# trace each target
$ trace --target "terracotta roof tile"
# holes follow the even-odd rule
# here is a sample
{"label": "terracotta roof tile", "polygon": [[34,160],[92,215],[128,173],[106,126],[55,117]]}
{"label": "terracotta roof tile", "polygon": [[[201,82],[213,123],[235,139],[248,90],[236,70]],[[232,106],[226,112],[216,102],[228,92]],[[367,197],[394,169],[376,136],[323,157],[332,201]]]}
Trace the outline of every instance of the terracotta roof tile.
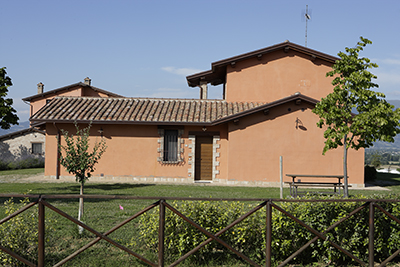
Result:
{"label": "terracotta roof tile", "polygon": [[31,117],[31,121],[35,122],[54,121],[85,121],[108,122],[145,123],[209,123],[266,104],[264,103],[250,103],[228,102],[221,100],[201,100],[179,99],[161,99],[139,98],[106,98],[84,97],[56,97]]}

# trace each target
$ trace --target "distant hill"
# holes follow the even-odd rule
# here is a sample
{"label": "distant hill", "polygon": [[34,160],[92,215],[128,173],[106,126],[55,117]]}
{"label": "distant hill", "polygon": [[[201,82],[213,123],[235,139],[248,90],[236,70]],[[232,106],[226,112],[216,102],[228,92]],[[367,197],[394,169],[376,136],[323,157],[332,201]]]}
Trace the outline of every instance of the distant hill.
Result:
{"label": "distant hill", "polygon": [[11,128],[7,130],[3,129],[0,128],[0,136],[3,135],[10,133],[15,132],[26,129],[30,127],[30,123],[29,121],[25,121],[23,122],[19,122],[19,125],[15,125],[11,126]]}

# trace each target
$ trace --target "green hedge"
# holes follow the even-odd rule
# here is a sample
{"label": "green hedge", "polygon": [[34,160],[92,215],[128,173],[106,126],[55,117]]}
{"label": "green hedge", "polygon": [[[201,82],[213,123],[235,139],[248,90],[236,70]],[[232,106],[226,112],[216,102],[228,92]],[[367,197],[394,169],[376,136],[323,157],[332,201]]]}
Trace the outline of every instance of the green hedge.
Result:
{"label": "green hedge", "polygon": [[[254,206],[238,202],[183,201],[170,203],[182,213],[212,233],[216,233],[241,215],[246,213]],[[265,235],[266,213],[264,207],[219,237],[259,264],[265,264]],[[282,208],[320,232],[324,230],[335,222],[364,203],[358,202],[312,202],[284,203],[277,202]],[[316,236],[277,210],[273,208],[272,221],[272,261],[275,265],[284,260],[314,237]],[[165,248],[165,256],[166,262],[171,263],[208,238],[168,209],[166,209]],[[369,209],[366,208],[342,223],[332,231],[326,234],[329,240],[333,241],[363,260],[368,262],[368,228]],[[382,261],[388,257],[400,247],[400,226],[381,212],[376,209],[375,214],[375,261]],[[310,264],[315,262],[338,265],[350,262],[350,258],[332,246],[329,242],[318,239],[294,259],[290,264]],[[191,266],[201,266],[225,264],[238,261],[237,256],[215,241],[213,241],[185,260]],[[158,209],[141,216],[139,224],[140,239],[133,239],[130,245],[141,248],[145,251],[151,251],[152,255],[157,255],[158,247]],[[379,204],[397,217],[400,217],[400,203],[384,203]],[[391,195],[384,198],[398,199],[399,196]],[[381,195],[374,198],[382,199]],[[360,195],[355,198],[364,198]],[[329,197],[319,197],[324,199]]]}
{"label": "green hedge", "polygon": [[1,160],[0,158],[0,170],[13,170],[18,169],[39,168],[44,168],[44,158],[42,157],[27,157],[22,159],[8,160]]}
{"label": "green hedge", "polygon": [[[38,244],[38,219],[37,208],[32,207],[4,223],[0,225],[0,245],[14,252],[32,262],[37,262]],[[13,197],[4,202],[5,214],[7,217],[30,203],[29,198],[26,198],[15,204]],[[0,250],[0,266],[27,266],[6,253]],[[46,226],[45,230],[46,234],[46,245],[50,247],[54,245],[55,240],[53,235],[55,231],[53,227],[49,227],[50,223],[54,224],[58,223],[54,220],[46,219]]]}

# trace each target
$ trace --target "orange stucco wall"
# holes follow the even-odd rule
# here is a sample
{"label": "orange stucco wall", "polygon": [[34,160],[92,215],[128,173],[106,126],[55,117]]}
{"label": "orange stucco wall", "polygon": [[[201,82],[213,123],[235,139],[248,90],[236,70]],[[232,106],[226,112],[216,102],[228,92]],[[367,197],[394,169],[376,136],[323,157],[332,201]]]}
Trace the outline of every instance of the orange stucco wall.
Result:
{"label": "orange stucco wall", "polygon": [[[311,110],[312,106],[305,104],[297,105],[293,102],[271,109],[267,116],[261,112],[250,116],[245,120],[240,120],[238,125],[229,123],[229,167],[228,178],[233,181],[250,180],[274,182],[278,183],[280,179],[280,156],[283,156],[283,175],[290,174],[343,175],[343,148],[328,151],[323,157],[322,152],[324,144],[323,129],[319,129],[316,125],[318,118]],[[364,179],[364,154],[363,150],[356,151],[350,150],[348,157],[349,184],[364,184]],[[291,179],[284,177],[285,182]]]}
{"label": "orange stucco wall", "polygon": [[[95,176],[114,176],[157,177],[168,177],[193,179],[194,176],[188,176],[188,170],[190,166],[188,163],[189,153],[191,153],[190,144],[188,137],[190,132],[202,132],[202,127],[185,127],[182,137],[184,141],[180,148],[184,149],[182,154],[184,161],[178,164],[164,164],[157,161],[159,144],[158,127],[153,125],[149,126],[143,125],[120,125],[93,125],[91,131],[91,143],[93,143],[101,138],[98,131],[101,127],[104,131],[103,138],[106,138],[107,149],[96,167]],[[57,130],[62,129],[72,133],[77,132],[72,124],[46,124],[46,161],[45,176],[55,176],[57,167]],[[207,131],[219,132],[224,139],[220,141],[221,147],[226,150],[226,126],[216,126],[214,127],[209,127]],[[216,167],[223,176],[227,176],[227,167],[225,163],[223,168]],[[227,152],[221,153],[221,159],[227,162]],[[69,175],[62,166],[60,176],[67,176]],[[85,124],[80,127],[86,127]]]}
{"label": "orange stucco wall", "polygon": [[96,91],[91,88],[85,87],[87,88],[83,88],[82,96],[99,97],[108,97],[108,95],[104,93],[97,91]]}
{"label": "orange stucco wall", "polygon": [[[261,112],[239,120],[238,124],[231,123],[206,128],[210,132],[218,132],[220,137],[217,151],[219,164],[215,167],[218,172],[213,182],[224,184],[234,183],[240,185],[278,185],[280,177],[279,157],[283,155],[283,174],[306,174],[341,175],[343,171],[343,148],[328,151],[324,157],[322,151],[324,143],[323,130],[316,127],[317,116],[311,112],[312,106],[305,104],[297,105],[293,102],[271,109],[269,114],[265,115]],[[178,164],[163,164],[157,161],[159,155],[157,151],[159,138],[157,126],[133,125],[93,125],[91,133],[91,143],[101,138],[97,130],[103,129],[108,148],[96,168],[94,176],[116,177],[118,176],[184,178],[186,182],[194,182],[194,176],[187,172],[191,167],[189,161],[192,151],[188,133],[202,133],[202,129],[198,127],[184,127],[182,148],[184,161]],[[47,124],[46,149],[46,163],[45,176],[56,176],[56,152],[57,142],[56,138],[57,130],[53,124]],[[364,150],[355,151],[350,150],[348,159],[349,183],[359,185],[363,184]],[[56,124],[57,128],[75,132],[74,128],[68,124]],[[70,176],[62,166],[60,176]],[[286,182],[290,178],[283,177]]]}
{"label": "orange stucco wall", "polygon": [[309,96],[318,100],[330,93],[333,89],[331,83],[331,79],[326,77],[326,73],[332,69],[330,64],[318,58],[312,61],[309,56],[304,55],[292,50],[288,52],[277,51],[264,55],[260,60],[253,58],[246,60],[237,62],[233,68],[230,64],[227,68],[226,95],[226,101],[243,101],[270,102],[292,95],[297,92]]}

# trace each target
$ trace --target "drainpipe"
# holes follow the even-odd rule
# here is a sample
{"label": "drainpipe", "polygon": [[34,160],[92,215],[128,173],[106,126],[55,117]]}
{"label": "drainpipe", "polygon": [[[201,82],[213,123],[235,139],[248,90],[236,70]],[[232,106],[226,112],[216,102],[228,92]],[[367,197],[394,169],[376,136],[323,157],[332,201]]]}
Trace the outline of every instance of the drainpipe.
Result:
{"label": "drainpipe", "polygon": [[61,132],[57,126],[56,126],[55,122],[53,122],[53,126],[56,128],[57,132],[57,149],[56,166],[56,179],[59,179],[60,177],[60,154],[59,147],[61,144]]}

